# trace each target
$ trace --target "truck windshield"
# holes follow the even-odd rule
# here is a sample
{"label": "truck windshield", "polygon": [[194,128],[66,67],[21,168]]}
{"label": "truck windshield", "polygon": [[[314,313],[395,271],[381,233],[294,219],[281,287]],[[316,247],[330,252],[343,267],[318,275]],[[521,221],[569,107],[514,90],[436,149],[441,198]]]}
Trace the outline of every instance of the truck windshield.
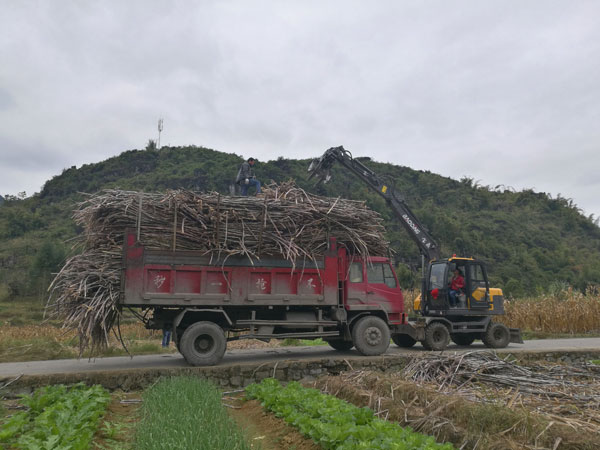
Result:
{"label": "truck windshield", "polygon": [[442,289],[446,287],[445,279],[444,274],[445,276],[445,272],[446,264],[434,264],[431,266],[430,277],[430,289]]}

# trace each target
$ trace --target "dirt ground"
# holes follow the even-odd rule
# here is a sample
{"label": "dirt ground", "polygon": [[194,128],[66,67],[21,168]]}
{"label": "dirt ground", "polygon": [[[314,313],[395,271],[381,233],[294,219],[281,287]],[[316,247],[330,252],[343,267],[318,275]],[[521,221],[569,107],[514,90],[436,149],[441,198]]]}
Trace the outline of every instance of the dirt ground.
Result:
{"label": "dirt ground", "polygon": [[595,371],[586,372],[580,367],[546,364],[532,370],[530,377],[534,378],[539,374],[550,375],[555,374],[556,385],[541,385],[532,389],[522,378],[516,387],[502,386],[500,376],[489,382],[481,371],[473,374],[471,379],[458,378],[455,371],[448,372],[449,383],[443,384],[435,382],[418,382],[406,378],[401,374],[386,374],[370,371],[354,371],[335,376],[319,377],[314,383],[314,387],[361,407],[368,406],[381,417],[436,437],[437,442],[451,442],[458,448],[472,448],[494,450],[540,449],[565,450],[594,450],[600,448],[600,404],[597,400],[597,394],[600,390],[600,378]]}
{"label": "dirt ground", "polygon": [[124,449],[133,448],[134,433],[132,431],[136,423],[139,419],[138,411],[141,405],[141,392],[121,392],[117,391],[112,393],[112,399],[102,420],[98,431],[95,435],[92,448],[97,449],[117,448]]}
{"label": "dirt ground", "polygon": [[322,448],[316,444],[311,440],[304,437],[294,428],[286,424],[284,420],[277,418],[273,414],[266,412],[257,400],[247,401],[243,401],[239,398],[226,400],[225,403],[229,402],[235,408],[227,408],[230,415],[236,422],[241,429],[243,429],[252,448],[264,450],[318,450]]}

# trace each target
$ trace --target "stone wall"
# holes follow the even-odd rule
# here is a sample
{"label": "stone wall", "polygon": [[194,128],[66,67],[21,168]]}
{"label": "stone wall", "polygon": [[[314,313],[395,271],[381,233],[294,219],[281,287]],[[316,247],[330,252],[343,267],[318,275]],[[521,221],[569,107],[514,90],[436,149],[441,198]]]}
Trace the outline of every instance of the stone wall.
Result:
{"label": "stone wall", "polygon": [[[385,372],[400,371],[412,357],[404,356],[387,356],[373,358],[356,357],[285,361],[276,361],[260,364],[226,365],[210,367],[189,367],[154,369],[133,369],[114,371],[28,376],[24,376],[17,379],[0,379],[0,386],[11,383],[4,391],[4,395],[14,396],[20,393],[27,393],[40,386],[63,383],[72,384],[83,381],[87,384],[100,384],[108,389],[129,391],[145,389],[161,377],[182,376],[195,376],[213,381],[224,390],[238,389],[271,376],[282,381],[311,381],[322,375],[337,375],[344,371],[360,369],[377,370]],[[596,352],[521,352],[512,354],[516,359],[525,363],[542,360],[568,364],[582,364],[591,360],[600,359],[600,349]]]}

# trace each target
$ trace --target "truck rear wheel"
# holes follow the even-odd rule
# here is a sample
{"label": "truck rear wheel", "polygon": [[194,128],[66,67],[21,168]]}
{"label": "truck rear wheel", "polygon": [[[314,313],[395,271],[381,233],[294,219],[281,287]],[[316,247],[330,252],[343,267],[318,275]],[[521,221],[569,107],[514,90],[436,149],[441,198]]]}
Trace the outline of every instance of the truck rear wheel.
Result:
{"label": "truck rear wheel", "polygon": [[409,348],[415,345],[417,341],[415,339],[408,335],[402,334],[394,334],[396,335],[392,335],[392,340],[398,347]]}
{"label": "truck rear wheel", "polygon": [[450,337],[453,342],[457,345],[462,346],[468,346],[472,344],[476,338],[472,333],[453,333]]}
{"label": "truck rear wheel", "polygon": [[508,328],[504,325],[500,323],[490,323],[486,331],[483,335],[482,340],[485,345],[490,348],[503,348],[507,347],[510,341],[510,332]]}
{"label": "truck rear wheel", "polygon": [[390,331],[386,323],[380,318],[373,316],[367,316],[359,319],[352,329],[353,344],[362,355],[369,356],[379,355],[383,353],[388,349],[390,341]]}
{"label": "truck rear wheel", "polygon": [[334,349],[340,351],[347,351],[351,349],[354,347],[354,343],[352,341],[348,341],[340,339],[333,339],[331,340],[327,340],[327,343]]}
{"label": "truck rear wheel", "polygon": [[428,325],[425,330],[425,338],[422,342],[423,347],[428,350],[439,351],[444,350],[448,345],[450,338],[450,334],[448,329],[443,323],[437,322],[433,322]]}
{"label": "truck rear wheel", "polygon": [[180,338],[179,347],[181,353],[189,364],[196,366],[201,366],[216,365],[221,361],[226,349],[226,339],[223,329],[218,325],[212,322],[201,321],[203,322],[197,322],[188,327]]}

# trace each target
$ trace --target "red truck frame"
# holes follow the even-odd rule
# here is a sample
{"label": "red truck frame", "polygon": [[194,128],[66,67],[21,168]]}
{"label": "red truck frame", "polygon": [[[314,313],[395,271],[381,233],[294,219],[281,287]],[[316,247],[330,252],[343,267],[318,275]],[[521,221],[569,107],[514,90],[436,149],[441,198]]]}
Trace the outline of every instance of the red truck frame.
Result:
{"label": "red truck frame", "polygon": [[283,339],[288,338],[311,339],[322,338],[336,350],[349,350],[354,346],[362,355],[379,355],[387,350],[391,339],[423,340],[423,327],[408,323],[401,289],[389,259],[381,257],[362,258],[351,255],[331,237],[326,253],[315,260],[297,261],[295,265],[283,258],[266,257],[255,261],[243,256],[217,257],[191,251],[150,250],[137,241],[135,231],[126,234],[120,303],[120,307],[143,308],[146,327],[153,329],[172,329],[174,341],[187,362],[193,365],[213,365],[221,362],[228,341],[240,339]]}

